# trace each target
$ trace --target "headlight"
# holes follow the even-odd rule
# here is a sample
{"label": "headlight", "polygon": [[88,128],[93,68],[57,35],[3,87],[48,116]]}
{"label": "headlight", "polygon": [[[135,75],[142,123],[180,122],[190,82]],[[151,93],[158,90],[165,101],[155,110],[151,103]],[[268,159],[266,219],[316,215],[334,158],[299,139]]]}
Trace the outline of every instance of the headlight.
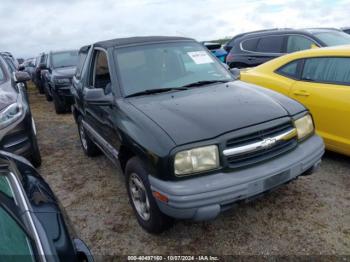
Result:
{"label": "headlight", "polygon": [[55,79],[55,82],[58,84],[70,84],[70,79],[68,78],[63,78],[61,79]]}
{"label": "headlight", "polygon": [[294,121],[295,126],[297,130],[298,135],[298,139],[300,140],[308,136],[314,132],[314,127],[312,118],[309,114],[305,116],[298,119]]}
{"label": "headlight", "polygon": [[184,151],[182,151],[176,154],[174,162],[174,170],[176,175],[184,175],[194,173],[211,170],[219,167],[219,159],[218,148],[215,144],[210,146],[207,146]]}
{"label": "headlight", "polygon": [[10,125],[15,122],[22,116],[24,112],[23,107],[21,104],[17,103],[13,103],[0,112],[0,129],[2,129]]}

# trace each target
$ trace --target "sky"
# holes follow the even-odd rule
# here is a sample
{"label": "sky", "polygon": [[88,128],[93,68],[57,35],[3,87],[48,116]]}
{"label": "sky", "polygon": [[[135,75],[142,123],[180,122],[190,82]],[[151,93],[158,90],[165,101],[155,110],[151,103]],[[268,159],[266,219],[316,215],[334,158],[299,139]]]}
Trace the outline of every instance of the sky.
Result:
{"label": "sky", "polygon": [[0,0],[0,51],[10,51],[17,57],[22,57],[26,58],[36,56],[43,51],[78,48],[84,45],[103,40],[122,37],[152,35],[165,35],[190,37],[199,40],[210,40],[225,37],[231,37],[239,33],[261,29],[290,27],[294,28],[317,27],[341,27],[350,26],[350,0],[242,0],[100,0]]}

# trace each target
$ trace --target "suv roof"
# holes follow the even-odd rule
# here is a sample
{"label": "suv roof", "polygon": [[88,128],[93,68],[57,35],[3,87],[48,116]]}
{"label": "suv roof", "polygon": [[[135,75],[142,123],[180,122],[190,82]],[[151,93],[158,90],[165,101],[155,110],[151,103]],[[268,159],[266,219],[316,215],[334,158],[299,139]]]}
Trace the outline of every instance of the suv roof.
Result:
{"label": "suv roof", "polygon": [[291,33],[312,34],[317,32],[334,31],[341,31],[341,30],[334,28],[304,28],[300,29],[286,28],[275,28],[271,29],[259,30],[255,31],[247,32],[239,34],[233,37],[231,41],[244,36],[259,36],[267,34],[275,33],[280,34]]}
{"label": "suv roof", "polygon": [[110,40],[102,41],[95,43],[94,45],[99,47],[106,48],[117,46],[122,46],[135,44],[148,43],[154,43],[170,41],[194,41],[194,39],[182,37],[176,37],[156,36],[149,36],[145,37],[139,37],[119,38]]}

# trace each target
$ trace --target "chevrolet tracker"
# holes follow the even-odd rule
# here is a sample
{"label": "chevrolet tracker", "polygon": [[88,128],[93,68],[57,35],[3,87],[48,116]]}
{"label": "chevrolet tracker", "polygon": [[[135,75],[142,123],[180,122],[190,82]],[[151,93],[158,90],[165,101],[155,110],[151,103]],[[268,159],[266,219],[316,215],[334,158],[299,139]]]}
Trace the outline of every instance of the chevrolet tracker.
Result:
{"label": "chevrolet tracker", "polygon": [[270,90],[236,80],[218,59],[199,43],[191,39],[176,37],[136,37],[99,42],[80,49],[78,68],[72,83],[72,91],[75,101],[72,110],[77,124],[83,150],[89,157],[104,152],[124,172],[128,195],[139,224],[148,232],[159,233],[170,226],[174,218],[179,219],[207,220],[215,217],[238,201],[247,199],[275,188],[302,175],[310,174],[319,163],[324,152],[323,140],[314,133],[313,120],[307,109],[296,101]]}

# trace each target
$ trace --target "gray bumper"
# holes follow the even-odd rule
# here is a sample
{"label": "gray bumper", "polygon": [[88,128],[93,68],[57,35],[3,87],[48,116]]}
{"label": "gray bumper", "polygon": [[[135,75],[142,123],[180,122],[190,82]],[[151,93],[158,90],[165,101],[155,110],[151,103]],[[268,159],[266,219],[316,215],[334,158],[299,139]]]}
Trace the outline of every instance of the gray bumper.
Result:
{"label": "gray bumper", "polygon": [[169,201],[166,203],[157,200],[157,204],[162,212],[172,217],[182,219],[206,220],[214,218],[233,203],[237,201],[249,198],[276,187],[294,179],[306,171],[320,163],[321,158],[324,153],[324,144],[322,139],[316,135],[313,136],[297,146],[297,148],[290,152],[262,164],[229,173],[221,173],[189,179],[182,181],[163,181],[149,175],[149,179],[152,190],[162,193],[168,197]]}

